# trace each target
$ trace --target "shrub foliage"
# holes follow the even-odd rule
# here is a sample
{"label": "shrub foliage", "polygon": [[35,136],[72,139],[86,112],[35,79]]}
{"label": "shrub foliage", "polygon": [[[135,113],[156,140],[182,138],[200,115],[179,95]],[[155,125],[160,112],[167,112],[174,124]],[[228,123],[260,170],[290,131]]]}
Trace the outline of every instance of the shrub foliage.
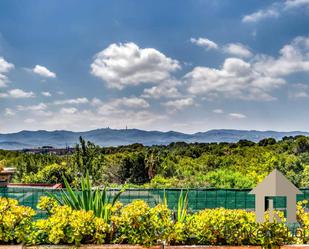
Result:
{"label": "shrub foliage", "polygon": [[[229,210],[221,208],[213,209],[206,209],[193,214],[187,214],[185,219],[176,219],[177,215],[163,203],[151,207],[143,201],[137,200],[124,206],[118,204],[112,209],[111,220],[107,223],[104,219],[95,216],[93,210],[75,210],[68,206],[61,206],[53,199],[49,197],[42,197],[38,206],[39,208],[48,212],[47,219],[32,220],[35,211],[28,207],[20,206],[16,200],[0,198],[0,244],[25,243],[29,245],[48,244],[70,244],[79,245],[84,243],[99,244],[114,243],[137,244],[149,246],[164,241],[168,244],[175,245],[183,244],[204,245],[260,245],[266,247],[270,247],[296,243],[300,244],[309,243],[309,215],[305,211],[307,201],[299,202],[297,216],[299,224],[296,230],[291,229],[283,222],[271,222],[255,223],[255,213],[242,210]],[[278,212],[279,217],[284,221],[283,213]],[[266,213],[266,220],[269,215]]]}

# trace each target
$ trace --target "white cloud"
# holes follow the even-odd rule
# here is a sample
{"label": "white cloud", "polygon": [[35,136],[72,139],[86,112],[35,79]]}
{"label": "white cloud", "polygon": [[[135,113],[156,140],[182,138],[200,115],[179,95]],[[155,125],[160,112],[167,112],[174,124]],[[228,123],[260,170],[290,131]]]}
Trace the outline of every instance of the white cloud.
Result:
{"label": "white cloud", "polygon": [[61,100],[54,101],[54,104],[57,105],[75,104],[76,105],[81,104],[85,104],[89,103],[89,100],[88,99],[84,97],[80,97],[80,98],[71,99]]}
{"label": "white cloud", "polygon": [[244,45],[240,43],[230,43],[223,47],[223,51],[226,53],[236,56],[243,57],[243,58],[247,58],[252,56],[252,52]]}
{"label": "white cloud", "polygon": [[10,71],[10,70],[14,68],[14,65],[8,62],[2,57],[0,57],[0,87],[5,87],[7,82],[8,82],[8,79],[6,75],[4,75]]}
{"label": "white cloud", "polygon": [[35,94],[34,93],[30,91],[31,92],[27,92],[21,89],[13,89],[11,90],[10,90],[6,93],[0,93],[0,98],[30,98],[35,97]]}
{"label": "white cloud", "polygon": [[263,19],[270,18],[275,18],[279,16],[279,13],[277,9],[275,8],[270,8],[268,9],[260,10],[251,14],[243,16],[242,22],[248,23],[251,22],[257,22]]}
{"label": "white cloud", "polygon": [[24,123],[31,124],[36,122],[36,120],[31,118],[28,118],[24,120]]}
{"label": "white cloud", "polygon": [[150,88],[144,89],[144,91],[141,97],[158,99],[162,97],[173,98],[179,97],[181,95],[177,88],[173,86],[171,87],[163,85],[157,85],[159,86],[154,86]]}
{"label": "white cloud", "polygon": [[277,18],[284,13],[293,9],[301,7],[308,7],[309,5],[309,0],[287,0],[285,1],[277,2],[264,9],[259,10],[248,15],[246,15],[242,18],[242,22],[247,23],[252,23],[260,21],[264,19],[271,18]]}
{"label": "white cloud", "polygon": [[284,4],[285,4],[285,6],[287,9],[300,7],[309,5],[309,0],[286,0]]}
{"label": "white cloud", "polygon": [[208,48],[207,49],[207,50],[214,49],[219,49],[223,52],[231,55],[240,57],[245,58],[247,58],[252,56],[252,53],[248,47],[240,43],[230,43],[225,45],[221,47],[219,47],[219,45],[205,38],[200,38],[196,39],[194,38],[190,38],[191,42],[199,46]]}
{"label": "white cloud", "polygon": [[52,129],[60,129],[79,130],[92,129],[106,127],[121,128],[123,129],[127,126],[131,128],[135,128],[137,127],[147,129],[150,125],[155,123],[159,123],[166,118],[160,114],[151,112],[145,109],[141,110],[133,109],[124,109],[118,108],[117,112],[106,112],[100,109],[96,110],[81,110],[77,111],[73,110],[65,110],[61,109],[57,112],[54,112],[52,116],[40,120],[40,124],[37,128]]}
{"label": "white cloud", "polygon": [[103,103],[100,99],[95,97],[95,98],[92,99],[90,103],[91,103],[92,106],[98,106],[103,104]]}
{"label": "white cloud", "polygon": [[108,126],[124,128],[127,125],[131,127],[139,127],[141,126],[148,127],[145,125],[157,122],[165,118],[163,115],[149,111],[150,104],[144,99],[133,96],[131,97],[126,97],[118,98],[107,101],[103,101],[97,98],[93,98],[90,103],[95,108],[95,112],[91,111],[89,115],[94,117],[94,123],[97,124],[99,123],[100,125],[105,124]]}
{"label": "white cloud", "polygon": [[108,106],[112,108],[117,108],[117,109],[122,107],[133,108],[147,108],[149,107],[149,103],[145,100],[141,98],[135,97],[124,97],[122,98],[117,98],[112,100],[105,103],[102,102],[103,107],[104,106]]}
{"label": "white cloud", "polygon": [[133,97],[124,97],[122,98],[114,99],[105,103],[97,99],[93,99],[92,102],[93,104],[98,106],[98,111],[100,114],[107,115],[113,115],[117,114],[122,113],[125,111],[129,111],[134,109],[135,111],[139,109],[145,109],[149,107],[149,103],[145,100],[141,98]]}
{"label": "white cloud", "polygon": [[194,101],[193,99],[189,97],[190,98],[184,98],[171,101],[169,101],[163,104],[167,107],[172,109],[170,110],[172,111],[181,110],[183,109],[194,105]]}
{"label": "white cloud", "polygon": [[241,113],[230,113],[227,115],[231,118],[236,119],[243,119],[247,117],[247,116]]}
{"label": "white cloud", "polygon": [[76,108],[73,107],[69,108],[61,108],[60,111],[61,114],[73,114],[78,112],[78,109]]}
{"label": "white cloud", "polygon": [[235,98],[251,100],[273,100],[274,98],[268,93],[286,82],[280,78],[274,78],[263,74],[255,70],[249,63],[237,58],[227,58],[225,61],[221,69],[210,68],[206,67],[196,67],[184,76],[184,80],[188,86],[188,91],[193,94],[199,95],[207,94],[205,95],[212,98],[222,96],[230,98]]}
{"label": "white cloud", "polygon": [[176,87],[182,83],[174,79],[169,79],[156,86],[154,86],[150,88],[144,89],[142,96],[142,97],[147,98],[151,98],[158,99],[162,97],[170,98],[174,98],[182,96]]}
{"label": "white cloud", "polygon": [[309,86],[305,84],[301,83],[297,83],[290,86],[290,88],[288,92],[288,98],[291,99],[297,99],[308,98],[309,96]]}
{"label": "white cloud", "polygon": [[13,98],[31,98],[35,96],[35,95],[32,91],[28,92],[25,91],[21,89],[13,89],[8,91],[9,96]]}
{"label": "white cloud", "polygon": [[208,50],[214,49],[218,49],[219,47],[216,43],[206,38],[191,38],[190,41],[194,44],[198,45],[198,46],[206,48]]}
{"label": "white cloud", "polygon": [[220,114],[221,114],[225,112],[221,109],[215,109],[214,108],[213,113]]}
{"label": "white cloud", "polygon": [[125,97],[123,98],[114,100],[113,103],[114,103],[118,106],[125,106],[131,108],[147,108],[149,107],[149,103],[145,100],[141,98],[134,97],[130,97],[130,98]]}
{"label": "white cloud", "polygon": [[113,88],[122,89],[127,86],[134,85],[138,85],[144,83],[159,83],[170,78],[172,72],[180,68],[179,62],[170,58],[165,56],[164,54],[153,48],[144,48],[146,49],[139,48],[135,43],[126,43],[124,44],[111,44],[105,49],[95,55],[95,59],[91,65],[91,73],[96,76],[105,81],[108,87]]}
{"label": "white cloud", "polygon": [[7,116],[14,116],[16,113],[10,108],[5,108],[5,110],[4,115]]}
{"label": "white cloud", "polygon": [[21,105],[17,106],[17,109],[20,111],[41,111],[46,109],[47,107],[47,105],[43,103],[38,103],[40,104],[27,106]]}
{"label": "white cloud", "polygon": [[291,43],[284,46],[280,51],[280,55],[278,58],[270,57],[272,56],[261,55],[256,58],[254,65],[254,67],[257,71],[262,72],[272,77],[283,76],[298,72],[309,72],[309,37],[296,37]]}
{"label": "white cloud", "polygon": [[46,91],[41,92],[42,95],[47,97],[51,97],[52,96],[50,92]]}
{"label": "white cloud", "polygon": [[40,65],[37,65],[31,70],[35,73],[41,76],[49,78],[56,78],[56,74],[45,67]]}

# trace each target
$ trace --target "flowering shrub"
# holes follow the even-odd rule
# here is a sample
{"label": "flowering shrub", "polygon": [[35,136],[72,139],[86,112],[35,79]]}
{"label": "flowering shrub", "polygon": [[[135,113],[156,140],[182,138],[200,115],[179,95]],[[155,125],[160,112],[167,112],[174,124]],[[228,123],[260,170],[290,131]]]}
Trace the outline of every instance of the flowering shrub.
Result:
{"label": "flowering shrub", "polygon": [[45,196],[41,196],[37,206],[38,209],[46,211],[49,214],[51,214],[53,209],[58,206],[59,206],[59,205],[56,199],[49,197]]}
{"label": "flowering shrub", "polygon": [[66,206],[55,206],[50,209],[50,217],[46,219],[41,219],[33,223],[33,227],[29,237],[27,239],[27,244],[73,244],[78,245],[82,243],[88,243],[103,244],[107,242],[106,240],[110,231],[110,226],[104,222],[104,220],[95,216],[92,211],[74,210],[70,207]]}
{"label": "flowering shrub", "polygon": [[298,221],[300,224],[302,228],[302,234],[303,243],[309,243],[309,212],[304,212],[306,211],[304,210],[309,208],[308,200],[303,200],[305,201],[298,202],[297,207],[297,215]]}
{"label": "flowering shrub", "polygon": [[252,236],[246,236],[247,234],[250,235],[251,231],[256,229],[255,217],[254,213],[249,213],[243,210],[228,210],[221,208],[217,209],[207,209],[199,212],[195,214],[188,218],[188,222],[187,226],[188,230],[188,237],[187,243],[192,244],[217,245],[225,244],[230,245],[255,244],[255,241]]}
{"label": "flowering shrub", "polygon": [[[150,207],[144,201],[138,200],[124,206],[117,201],[111,209],[111,218],[109,224],[103,219],[95,216],[94,211],[75,210],[68,206],[61,206],[51,197],[41,197],[38,208],[48,211],[48,218],[32,221],[32,216],[36,213],[31,208],[19,206],[16,200],[0,198],[0,243],[25,243],[29,245],[48,244],[70,244],[79,245],[85,243],[89,244],[120,243],[137,244],[149,246],[156,244],[160,240],[172,245],[181,244],[210,245],[260,245],[267,248],[287,244],[299,244],[308,243],[309,223],[309,214],[304,211],[308,203],[307,201],[299,202],[297,214],[299,225],[294,235],[287,226],[282,212],[275,212],[283,222],[273,222],[255,223],[255,213],[242,210],[229,210],[221,208],[215,209],[206,209],[191,215],[187,214],[185,219],[177,219],[171,210],[164,204],[160,204],[154,207]],[[266,212],[266,220],[270,217]]]}
{"label": "flowering shrub", "polygon": [[[276,212],[276,215],[280,218],[282,222],[276,222],[278,221],[259,223],[255,222],[255,214],[252,212],[247,212],[244,210],[230,210],[222,208],[216,209],[206,209],[195,214],[188,218],[187,231],[188,234],[186,244],[224,245],[261,245],[266,247],[273,246],[278,246],[297,242],[296,237],[291,234],[288,227],[286,226],[284,216],[282,212]],[[266,220],[269,220],[269,216],[267,212],[265,215]]]}
{"label": "flowering shrub", "polygon": [[159,239],[165,240],[169,240],[169,235],[173,229],[173,221],[171,217],[171,212],[166,205],[160,204],[153,208],[150,208],[147,203],[141,200],[136,200],[122,208],[119,215],[111,218],[114,223],[116,228],[116,232],[114,242],[119,243],[140,244],[147,245],[151,245],[156,244]]}
{"label": "flowering shrub", "polygon": [[31,218],[35,215],[35,211],[29,207],[19,206],[17,200],[5,198],[0,197],[0,243],[10,243],[14,242],[20,243],[24,241],[27,236],[30,232],[31,228]]}

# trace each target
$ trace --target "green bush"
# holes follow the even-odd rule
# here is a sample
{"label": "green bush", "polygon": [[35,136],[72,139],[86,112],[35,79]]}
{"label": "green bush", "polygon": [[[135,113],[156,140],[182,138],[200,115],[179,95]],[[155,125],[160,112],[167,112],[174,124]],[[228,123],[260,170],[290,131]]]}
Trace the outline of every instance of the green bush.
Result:
{"label": "green bush", "polygon": [[17,201],[12,199],[4,198],[0,197],[0,244],[7,243],[20,243],[24,241],[27,236],[30,232],[31,228],[31,220],[35,213],[35,211],[29,207],[19,206]]}
{"label": "green bush", "polygon": [[[19,206],[16,200],[0,198],[0,243],[25,243],[29,245],[48,244],[72,244],[76,245],[85,244],[123,243],[149,246],[155,244],[159,241],[164,241],[168,244],[174,245],[181,244],[208,245],[260,245],[267,248],[279,246],[286,244],[303,244],[309,242],[309,214],[305,212],[307,201],[298,202],[297,217],[299,224],[296,232],[297,236],[293,236],[286,224],[282,212],[275,212],[282,222],[272,222],[256,223],[254,212],[248,212],[244,210],[230,210],[222,208],[214,209],[206,209],[191,215],[187,214],[185,206],[186,201],[184,195],[178,212],[172,212],[165,203],[150,208],[143,200],[137,200],[123,207],[118,201],[111,209],[111,220],[107,223],[104,219],[95,216],[93,210],[75,210],[68,206],[60,206],[55,199],[48,197],[42,197],[38,205],[39,208],[48,212],[48,218],[32,221],[35,211],[28,207]],[[266,212],[265,217],[267,221],[269,216]]]}
{"label": "green bush", "polygon": [[304,210],[309,208],[308,200],[306,200],[298,202],[297,207],[297,216],[298,222],[299,222],[302,229],[301,233],[302,237],[302,241],[298,241],[301,243],[308,244],[309,242],[309,212],[304,212],[306,211]]}
{"label": "green bush", "polygon": [[187,230],[188,234],[187,243],[190,244],[217,245],[228,245],[255,244],[255,242],[251,236],[241,236],[241,234],[246,234],[250,232],[255,225],[255,217],[253,213],[248,213],[242,210],[228,210],[221,208],[217,209],[207,209],[199,212],[195,214],[188,218]]}
{"label": "green bush", "polygon": [[104,220],[95,216],[93,211],[75,210],[67,206],[54,206],[50,211],[50,216],[46,219],[40,219],[33,223],[32,231],[26,241],[27,244],[72,244],[79,245],[82,243],[104,244],[108,241],[111,228]]}
{"label": "green bush", "polygon": [[[274,246],[278,246],[294,242],[293,238],[289,232],[288,229],[284,223],[280,223],[274,222],[275,223],[265,222],[260,224],[255,222],[255,214],[252,212],[247,212],[244,210],[229,210],[221,208],[216,209],[206,209],[195,214],[188,218],[187,229],[187,240],[186,244],[220,245],[251,245]],[[282,213],[277,214],[282,218]]]}
{"label": "green bush", "polygon": [[151,209],[148,204],[141,200],[136,200],[122,208],[119,215],[112,217],[112,221],[113,221],[116,227],[116,236],[114,242],[119,243],[138,244],[145,245],[149,246],[150,245],[156,244],[159,239],[169,241],[169,236],[173,231],[173,221],[171,217],[171,212],[165,204],[160,204]]}

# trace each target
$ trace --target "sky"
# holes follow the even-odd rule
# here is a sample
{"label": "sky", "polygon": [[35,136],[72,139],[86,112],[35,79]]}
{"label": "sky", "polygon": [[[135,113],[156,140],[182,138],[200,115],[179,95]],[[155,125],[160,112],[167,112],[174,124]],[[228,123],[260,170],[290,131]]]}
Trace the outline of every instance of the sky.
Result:
{"label": "sky", "polygon": [[108,0],[104,1],[60,0],[49,1],[33,0],[1,0],[0,5],[0,133],[8,133],[23,130],[62,130],[83,131],[108,127],[117,129],[132,128],[167,131],[172,130],[191,133],[213,129],[232,129],[289,131],[296,130],[309,131],[309,0],[262,1],[258,0],[155,0]]}

